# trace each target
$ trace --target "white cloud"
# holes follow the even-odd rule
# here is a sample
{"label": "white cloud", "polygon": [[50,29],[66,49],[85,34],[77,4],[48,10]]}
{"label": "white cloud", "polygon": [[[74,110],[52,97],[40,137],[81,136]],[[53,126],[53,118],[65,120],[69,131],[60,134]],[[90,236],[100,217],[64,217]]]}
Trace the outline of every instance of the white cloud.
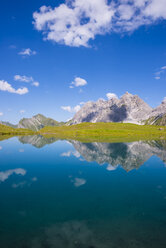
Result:
{"label": "white cloud", "polygon": [[131,5],[123,4],[118,7],[118,12],[120,16],[121,19],[124,20],[130,20],[132,17],[134,13],[134,9]]}
{"label": "white cloud", "polygon": [[16,89],[12,87],[13,86],[6,81],[2,80],[0,80],[0,91],[6,91],[12,93],[18,94],[21,95],[25,94],[29,92],[27,88],[25,87],[20,88]]}
{"label": "white cloud", "polygon": [[36,81],[32,83],[33,86],[38,87],[39,86],[39,82]]}
{"label": "white cloud", "polygon": [[36,87],[40,86],[39,85],[39,82],[35,81],[34,81],[33,77],[28,77],[24,75],[24,76],[19,75],[15,75],[14,78],[15,81],[26,82],[27,83],[31,82],[32,85]]}
{"label": "white cloud", "polygon": [[87,85],[87,81],[84,79],[79,77],[75,77],[74,81],[71,83],[70,88],[73,88],[75,85],[75,87],[79,87]]}
{"label": "white cloud", "polygon": [[80,105],[76,105],[73,109],[73,112],[77,112],[81,109]]}
{"label": "white cloud", "polygon": [[61,110],[62,109],[71,113],[74,113],[78,112],[81,108],[81,106],[79,105],[74,106],[76,107],[66,106],[61,106]]}
{"label": "white cloud", "polygon": [[13,174],[20,175],[24,176],[26,174],[26,170],[22,169],[23,168],[19,168],[17,169],[9,170],[2,172],[0,172],[0,182],[4,182],[6,180]]}
{"label": "white cloud", "polygon": [[118,99],[118,96],[114,93],[107,93],[106,95],[108,99],[110,99],[114,98]]}
{"label": "white cloud", "polygon": [[20,113],[21,114],[25,113],[25,110],[21,110],[19,111]]}
{"label": "white cloud", "polygon": [[166,70],[166,66],[162,66],[164,67],[161,67],[161,70]]}
{"label": "white cloud", "polygon": [[158,76],[156,76],[155,79],[158,80],[161,78]]}
{"label": "white cloud", "polygon": [[72,110],[71,106],[61,106],[61,109],[66,110],[64,111],[72,112]]}
{"label": "white cloud", "polygon": [[20,52],[17,54],[24,56],[29,56],[36,55],[36,51],[33,51],[29,48],[25,49],[24,49]]}
{"label": "white cloud", "polygon": [[25,82],[29,83],[27,82],[32,82],[33,80],[33,78],[31,77],[23,76],[19,75],[15,75],[14,78],[15,81]]}
{"label": "white cloud", "polygon": [[2,146],[0,146],[0,150],[2,150]]}
{"label": "white cloud", "polygon": [[3,116],[3,112],[0,112],[0,116]]}
{"label": "white cloud", "polygon": [[33,13],[34,22],[33,23],[36,29],[42,32],[45,40],[50,40],[70,46],[74,46],[77,47],[82,46],[89,47],[89,41],[94,39],[96,35],[103,35],[109,32],[131,32],[143,25],[155,24],[157,20],[166,19],[166,0],[114,0],[110,1],[106,0],[66,0],[65,2],[54,8],[43,6],[38,11]]}
{"label": "white cloud", "polygon": [[43,32],[46,40],[52,40],[59,43],[62,43],[69,46],[77,46],[75,47],[84,46],[88,46],[89,39],[94,39],[95,35],[105,33],[109,29],[109,25],[111,20],[114,13],[113,9],[109,6],[105,0],[90,0],[92,1],[87,0],[81,1],[83,0],[78,0],[72,1],[66,0],[66,4],[61,4],[53,9],[50,7],[42,6],[39,11],[33,14],[34,20],[34,24],[36,29]]}

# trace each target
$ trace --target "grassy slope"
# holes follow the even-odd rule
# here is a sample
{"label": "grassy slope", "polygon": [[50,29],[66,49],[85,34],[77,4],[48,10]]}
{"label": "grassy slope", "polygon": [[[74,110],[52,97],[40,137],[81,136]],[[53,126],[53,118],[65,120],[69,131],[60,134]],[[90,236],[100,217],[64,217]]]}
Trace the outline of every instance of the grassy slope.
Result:
{"label": "grassy slope", "polygon": [[0,124],[0,133],[1,137],[3,135],[8,136],[13,135],[11,136],[18,135],[27,135],[34,134],[34,132],[30,130],[26,129],[20,129],[14,128],[4,125]]}
{"label": "grassy slope", "polygon": [[62,139],[74,139],[79,140],[85,142],[97,141],[104,142],[119,142],[123,141],[125,142],[129,141],[144,140],[162,139],[166,139],[166,127],[158,127],[150,125],[146,125],[142,126],[133,124],[117,123],[83,123],[81,124],[69,126],[53,127],[46,127],[40,130],[38,133],[47,137],[54,137]]}

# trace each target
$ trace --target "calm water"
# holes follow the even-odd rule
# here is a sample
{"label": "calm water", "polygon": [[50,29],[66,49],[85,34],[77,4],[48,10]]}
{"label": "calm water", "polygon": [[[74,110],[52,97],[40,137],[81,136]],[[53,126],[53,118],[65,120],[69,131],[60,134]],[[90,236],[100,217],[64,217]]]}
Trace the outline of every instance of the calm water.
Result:
{"label": "calm water", "polygon": [[0,247],[5,248],[131,248],[166,248],[166,141],[159,142],[155,141],[146,143],[142,142],[110,144],[106,143],[81,143],[77,141],[57,141],[53,138],[48,140],[38,136],[14,138],[0,142]]}

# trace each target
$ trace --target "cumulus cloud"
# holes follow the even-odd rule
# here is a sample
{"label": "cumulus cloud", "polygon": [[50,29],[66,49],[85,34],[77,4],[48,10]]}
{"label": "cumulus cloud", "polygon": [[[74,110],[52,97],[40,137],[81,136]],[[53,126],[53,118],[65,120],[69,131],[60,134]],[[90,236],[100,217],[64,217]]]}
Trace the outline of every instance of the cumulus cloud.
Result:
{"label": "cumulus cloud", "polygon": [[34,24],[36,29],[45,33],[45,39],[54,41],[59,43],[63,43],[66,45],[79,47],[80,46],[88,46],[89,39],[94,39],[95,35],[105,33],[109,29],[109,25],[114,13],[113,9],[109,6],[105,0],[90,0],[92,1],[87,0],[81,1],[83,0],[78,0],[70,1],[66,0],[66,4],[60,4],[59,7],[55,7],[54,9],[50,7],[42,6],[39,11],[34,13],[33,16],[34,20]]}
{"label": "cumulus cloud", "polygon": [[3,116],[3,112],[0,112],[0,116]]}
{"label": "cumulus cloud", "polygon": [[87,85],[87,81],[84,79],[79,77],[75,77],[74,81],[71,83],[70,88],[77,87],[79,87]]}
{"label": "cumulus cloud", "polygon": [[66,106],[61,106],[61,110],[62,109],[71,113],[74,113],[78,112],[81,108],[81,106],[79,105],[74,106],[76,107]]}
{"label": "cumulus cloud", "polygon": [[107,93],[106,95],[109,100],[113,98],[119,99],[118,98],[118,96],[114,93]]}
{"label": "cumulus cloud", "polygon": [[8,92],[17,94],[22,95],[27,94],[29,92],[27,88],[25,87],[20,88],[16,89],[12,87],[13,86],[6,81],[2,80],[0,80],[0,91],[6,91]]}
{"label": "cumulus cloud", "polygon": [[22,169],[23,168],[19,168],[17,169],[9,170],[2,172],[0,172],[0,182],[4,182],[6,180],[13,174],[20,175],[24,176],[26,174],[26,170]]}
{"label": "cumulus cloud", "polygon": [[36,55],[37,52],[35,51],[33,51],[29,48],[25,48],[27,49],[24,49],[17,54],[24,56],[29,56]]}
{"label": "cumulus cloud", "polygon": [[23,76],[19,75],[15,75],[14,78],[15,81],[18,81],[27,83],[31,82],[32,85],[36,87],[40,86],[39,85],[39,82],[35,81],[34,81],[33,77],[29,77],[24,75]]}
{"label": "cumulus cloud", "polygon": [[166,4],[165,0],[111,0],[113,1],[103,0],[66,0],[65,2],[54,8],[48,6],[42,6],[39,10],[33,13],[34,22],[33,23],[36,29],[42,32],[45,40],[50,40],[70,46],[78,47],[82,46],[89,47],[89,41],[95,39],[96,35],[103,35],[109,32],[131,32],[143,25],[149,25],[154,23],[158,20],[166,19]]}

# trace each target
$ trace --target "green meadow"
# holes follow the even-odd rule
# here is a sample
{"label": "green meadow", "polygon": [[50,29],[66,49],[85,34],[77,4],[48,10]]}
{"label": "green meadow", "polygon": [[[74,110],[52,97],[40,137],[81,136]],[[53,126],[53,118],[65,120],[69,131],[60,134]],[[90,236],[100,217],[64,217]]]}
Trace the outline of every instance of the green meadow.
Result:
{"label": "green meadow", "polygon": [[84,142],[122,142],[126,142],[142,140],[153,140],[166,139],[166,126],[141,125],[122,123],[82,123],[75,125],[70,126],[50,127],[45,127],[38,132],[34,132],[30,130],[26,129],[18,129],[10,127],[4,125],[0,125],[0,140],[13,136],[34,135],[41,135],[47,138],[54,137],[58,139],[71,139],[78,140]]}
{"label": "green meadow", "polygon": [[142,140],[165,139],[166,139],[166,127],[162,127],[149,125],[141,125],[122,123],[83,123],[79,124],[70,126],[52,127],[45,127],[38,132],[40,134],[46,137],[55,137],[61,139],[73,139],[85,142],[91,142],[95,141],[104,142],[118,142]]}
{"label": "green meadow", "polygon": [[33,136],[34,132],[33,131],[26,129],[13,128],[5,125],[0,124],[0,136],[6,136],[10,135],[8,136],[13,135],[13,136],[22,135],[30,135],[32,134]]}

